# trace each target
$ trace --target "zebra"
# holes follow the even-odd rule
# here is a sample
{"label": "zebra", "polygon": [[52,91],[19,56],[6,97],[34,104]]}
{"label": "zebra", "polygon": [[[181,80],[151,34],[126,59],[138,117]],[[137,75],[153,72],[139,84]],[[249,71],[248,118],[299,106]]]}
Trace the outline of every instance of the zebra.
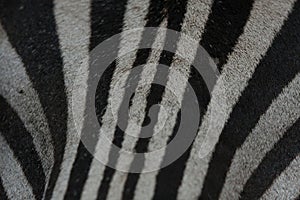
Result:
{"label": "zebra", "polygon": [[[243,1],[231,0],[47,0],[41,1],[13,0],[0,2],[0,89],[0,144],[0,199],[170,199],[300,199],[300,118],[300,0],[247,0]],[[88,74],[89,54],[97,45],[114,35],[132,29],[145,27],[158,27],[170,29],[189,36],[198,42],[214,60],[220,74],[210,96],[201,76],[195,80],[201,89],[201,117],[197,134],[189,148],[173,163],[157,171],[142,173],[123,172],[100,163],[74,133],[83,128],[84,111],[82,105],[72,109],[72,103],[85,104],[86,84]],[[109,134],[114,145],[140,152],[153,150],[159,145],[165,145],[175,131],[180,105],[176,107],[165,128],[164,135],[133,141],[117,127],[117,122],[107,110],[112,104],[112,89],[118,77],[128,69],[148,62],[155,63],[141,72],[141,79],[146,85],[133,98],[131,107],[144,118],[149,106],[150,97],[157,97],[161,105],[168,104],[168,93],[151,85],[158,71],[158,64],[162,63],[171,67],[165,76],[167,81],[177,80],[173,74],[179,71],[185,73],[187,79],[195,76],[190,65],[177,61],[175,54],[157,49],[139,49],[110,64],[95,96],[97,115],[101,127],[99,132]],[[163,46],[168,35],[162,32],[153,38],[153,43]],[[141,32],[129,38],[137,47],[144,37]],[[207,142],[204,147],[213,149],[207,155],[199,156],[205,137]],[[130,161],[120,158],[110,161],[117,165],[130,165]],[[95,140],[93,146],[95,154],[100,153],[101,140]],[[185,90],[184,84],[174,82],[174,87],[182,94]],[[128,43],[121,36],[117,48],[121,50]],[[119,88],[118,102],[122,102],[123,90]],[[195,56],[198,49],[188,49],[189,54]],[[146,160],[144,166],[154,164]],[[179,48],[180,37],[174,48]]]}

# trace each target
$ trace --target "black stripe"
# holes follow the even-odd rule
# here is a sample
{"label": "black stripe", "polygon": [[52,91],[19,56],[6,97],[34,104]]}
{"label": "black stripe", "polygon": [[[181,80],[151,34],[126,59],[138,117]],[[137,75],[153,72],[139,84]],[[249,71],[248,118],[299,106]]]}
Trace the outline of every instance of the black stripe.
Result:
{"label": "black stripe", "polygon": [[53,12],[53,2],[50,0],[41,1],[21,0],[14,0],[10,1],[5,1],[1,3],[0,13],[3,26],[7,33],[10,42],[22,59],[27,73],[34,87],[38,94],[39,98],[47,119],[52,137],[54,148],[54,165],[52,169],[46,195],[46,199],[50,198],[60,171],[60,168],[63,157],[66,140],[67,122],[68,113],[67,106],[67,99],[65,91],[63,69],[63,65],[56,28],[55,20]]}
{"label": "black stripe", "polygon": [[[115,169],[112,168],[108,166],[106,166],[104,172],[104,174],[102,178],[100,188],[99,186],[98,192],[97,199],[106,199],[107,197],[110,183],[112,180],[113,176],[115,173]],[[122,130],[118,127],[117,126],[114,135],[113,144],[121,148],[122,148],[122,143],[124,139],[124,131]],[[117,159],[119,156],[120,155],[116,154],[118,152],[110,151],[109,154],[109,158],[108,162],[110,163],[110,166],[115,166],[117,163]]]}
{"label": "black stripe", "polygon": [[[219,69],[226,63],[227,57],[232,51],[239,37],[243,32],[243,28],[249,16],[252,6],[253,0],[249,0],[245,2],[234,1],[230,1],[214,1],[211,13],[206,24],[202,39],[200,43],[208,52],[212,57],[220,59],[218,63]],[[180,158],[169,166],[160,171],[157,177],[157,183],[155,191],[154,199],[167,198],[171,197],[175,199],[178,192],[178,188],[181,183],[186,163],[189,157],[191,148],[189,148]],[[203,81],[201,77],[195,77],[195,73],[191,72],[189,81],[191,85],[197,80],[202,80]],[[202,103],[200,110],[207,109],[207,101],[202,99],[197,101]],[[193,85],[196,87],[203,87],[204,82],[201,82]],[[197,94],[198,98],[202,94]],[[209,95],[205,95],[203,96],[209,97]],[[200,53],[198,50],[196,54]],[[203,91],[203,89],[196,92]],[[199,125],[201,125],[201,120]]]}
{"label": "black stripe", "polygon": [[284,135],[265,156],[261,163],[259,165],[254,171],[251,176],[247,181],[245,185],[241,194],[240,199],[246,200],[247,199],[259,199],[264,193],[272,184],[275,180],[289,165],[300,153],[300,136],[299,132],[300,128],[300,118]]}
{"label": "black stripe", "polygon": [[234,47],[236,44],[239,37],[244,31],[244,27],[249,17],[252,8],[253,0],[247,0],[243,1],[237,0],[214,0],[212,7],[211,12],[206,23],[204,32],[201,40],[201,44],[210,55],[214,59],[220,71],[224,64],[226,64],[228,55],[232,52]]}
{"label": "black stripe", "polygon": [[[184,18],[184,14],[186,13],[187,0],[182,1],[176,0],[167,0],[165,6],[167,10],[168,21],[167,28],[180,32]],[[123,191],[122,199],[132,199],[134,194],[135,189],[140,175],[139,173],[129,173],[127,177]],[[145,116],[148,116],[149,110],[153,105],[161,101],[162,96],[164,92],[164,88],[162,89],[158,88],[156,84],[152,84],[151,86],[149,95],[147,97],[147,103],[145,111]],[[168,66],[172,65],[171,64],[178,44],[170,44],[169,45],[167,41],[164,45],[171,46],[174,50],[173,52],[163,51],[161,52],[159,63]],[[139,153],[148,151],[148,145],[151,138],[140,138],[137,142],[135,147],[135,151]],[[159,77],[163,77],[163,75],[157,73],[154,78],[155,80]],[[132,166],[135,166],[135,160],[133,160]],[[167,33],[166,38],[171,36]],[[144,123],[147,118],[144,118]],[[177,41],[179,37],[177,34]],[[164,80],[167,81],[167,79]]]}
{"label": "black stripe", "polygon": [[300,200],[300,193],[297,198],[294,199],[296,200]]}
{"label": "black stripe", "polygon": [[[94,151],[98,140],[87,140],[94,143],[89,143],[90,149],[88,150],[82,142],[80,142],[77,150],[77,154],[72,168],[70,177],[67,190],[65,194],[65,199],[79,199],[81,195],[82,191],[88,175],[93,158],[92,152],[89,151],[93,148]],[[112,78],[115,68],[116,64],[114,61],[108,68],[108,70],[103,77],[102,85],[100,92],[96,94],[96,99],[97,105],[96,103],[97,116],[100,120],[106,111],[107,101],[109,94],[110,82]],[[85,133],[84,129],[87,128],[88,124],[87,125],[85,121],[82,133],[83,134]],[[102,121],[98,120],[101,127],[102,125]],[[101,165],[100,161],[98,164]]]}
{"label": "black stripe", "polygon": [[[106,199],[108,192],[110,183],[115,173],[115,169],[112,168],[106,165],[98,193],[98,199]],[[151,52],[151,49],[139,49],[137,53],[137,57],[133,64],[133,68],[146,63],[147,60]],[[117,126],[116,127],[114,134],[112,143],[120,148],[122,148],[122,144],[124,139],[124,130],[123,130]],[[118,152],[110,151],[109,153],[108,162],[110,166],[115,166],[119,157],[119,156]],[[121,104],[127,103],[124,98]],[[139,68],[138,70],[139,76],[142,68]],[[133,87],[137,87],[137,83],[132,83],[135,84]],[[125,94],[127,91],[127,89],[125,89]],[[123,126],[125,127],[128,125],[126,124]],[[127,83],[128,81],[128,77],[126,81]],[[125,122],[125,119],[121,119],[124,120]],[[124,106],[127,107],[127,105]]]}
{"label": "black stripe", "polygon": [[1,177],[0,178],[0,199],[3,200],[9,200],[6,192],[3,186],[3,183]]}
{"label": "black stripe", "polygon": [[145,27],[159,27],[159,26],[162,22],[164,18],[165,18],[167,13],[166,14],[165,6],[165,2],[161,1],[159,1],[151,0],[150,3],[148,11],[146,18],[146,23]]}
{"label": "black stripe", "polygon": [[[192,145],[188,148],[183,155],[174,162],[168,166],[160,170],[156,178],[156,183],[155,191],[153,199],[176,199],[178,191],[178,189],[181,184],[185,167],[186,167],[186,163],[189,157]],[[199,73],[192,65],[191,70],[189,80],[188,80],[193,89],[196,94],[200,112],[201,119],[199,121],[199,127],[202,121],[202,117],[206,111],[210,98],[209,92],[204,81]],[[173,134],[169,139],[170,141],[174,137],[177,131],[175,126],[173,130]],[[168,157],[168,153],[173,153],[167,151],[164,157]],[[185,134],[191,134],[190,132]],[[178,125],[178,122],[175,123]],[[178,121],[178,115],[177,118]]]}
{"label": "black stripe", "polygon": [[[92,50],[99,44],[110,37],[121,32],[123,24],[123,18],[126,8],[127,1],[113,0],[109,1],[97,0],[93,0],[91,6],[91,30],[90,47],[90,51]],[[76,158],[72,169],[71,174],[68,185],[67,191],[65,195],[65,199],[79,199],[80,197],[89,172],[91,163],[93,159],[93,155],[88,151],[82,142],[80,142],[77,152]],[[113,62],[107,69],[101,78],[98,85],[97,89],[95,103],[96,101],[96,112],[100,126],[102,126],[102,118],[105,113],[108,102],[107,102],[109,94],[110,87],[110,83],[116,66],[116,62]],[[89,140],[94,142],[94,144],[89,144],[91,148],[95,148],[98,140]],[[111,47],[114,48],[118,47]]]}
{"label": "black stripe", "polygon": [[41,199],[42,197],[45,185],[45,174],[43,170],[42,163],[38,154],[36,151],[31,134],[27,131],[17,113],[13,110],[5,99],[0,95],[0,131],[6,141],[12,150],[15,156],[19,161],[23,171],[28,181],[32,187],[33,192],[37,199]]}
{"label": "black stripe", "polygon": [[[133,199],[134,192],[140,175],[139,173],[128,173],[128,176],[125,183],[122,196],[122,199]],[[140,153],[148,152],[147,151],[148,146],[150,139],[150,138],[139,138],[135,146],[135,152]],[[146,107],[149,107],[146,111],[145,116],[148,116],[148,112],[150,107],[151,106],[148,105],[152,105],[160,103],[162,99],[162,95],[148,95],[147,98],[147,103]],[[163,86],[158,85],[156,84],[152,84],[151,87],[152,91],[156,91],[158,93],[163,93],[164,89]],[[137,166],[136,163],[140,162],[135,159],[134,159],[131,164],[133,166]],[[138,170],[142,171],[143,166],[139,166],[142,167]],[[145,118],[143,122],[144,124],[146,118]],[[143,158],[143,162],[145,161]]]}
{"label": "black stripe", "polygon": [[206,175],[200,199],[218,199],[220,193],[224,184],[227,171],[228,171],[237,148],[239,148],[243,143],[248,135],[257,123],[260,117],[267,109],[272,102],[272,100],[280,94],[282,90],[295,76],[300,70],[299,54],[300,50],[299,41],[300,43],[299,36],[300,26],[299,22],[300,14],[300,0],[295,5],[293,11],[285,22],[281,30],[276,36],[272,45],[260,62],[255,71],[245,90],[243,91],[239,101],[234,108],[227,123],[220,136],[219,141],[216,146]]}
{"label": "black stripe", "polygon": [[[161,23],[165,15],[163,8],[164,8],[164,2],[162,1],[156,1],[152,0],[150,3],[148,12],[146,18],[147,21],[145,26],[148,27],[158,27]],[[98,191],[98,198],[96,199],[106,199],[108,192],[110,183],[115,173],[115,169],[114,169],[110,167],[106,166],[104,173],[99,190]],[[136,59],[133,64],[133,67],[136,67],[142,64],[145,64],[151,52],[151,49],[139,49],[137,53]],[[124,139],[124,131],[122,130],[117,126],[114,135],[113,144],[117,145],[118,147],[122,148],[122,143]],[[109,161],[110,165],[115,165],[119,156],[115,154],[115,152],[110,151],[109,156]],[[140,43],[151,40],[148,38],[146,38],[142,36],[142,39]],[[152,33],[153,37],[151,41],[153,42],[156,34]],[[126,102],[122,101],[122,104]]]}

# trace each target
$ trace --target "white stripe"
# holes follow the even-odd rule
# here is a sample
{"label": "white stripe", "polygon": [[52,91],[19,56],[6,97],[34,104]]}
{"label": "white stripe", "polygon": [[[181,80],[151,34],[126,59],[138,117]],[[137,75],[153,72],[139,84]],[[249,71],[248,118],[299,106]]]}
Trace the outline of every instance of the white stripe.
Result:
{"label": "white stripe", "polygon": [[[39,97],[27,75],[21,59],[14,49],[11,45],[5,32],[0,25],[0,64],[1,77],[0,80],[0,92],[12,107],[18,114],[25,127],[32,136],[34,145],[38,154],[41,159],[44,172],[46,175],[46,180],[48,179],[53,163],[53,147],[51,141],[51,137],[46,118],[39,100]],[[21,89],[24,93],[18,93]]]}
{"label": "white stripe", "polygon": [[272,103],[264,115],[261,116],[256,126],[252,131],[243,144],[236,152],[232,163],[226,178],[225,184],[221,194],[221,199],[239,199],[239,194],[243,189],[243,187],[253,172],[258,166],[267,152],[271,150],[276,142],[283,136],[286,131],[300,116],[300,74],[298,74]]}
{"label": "white stripe", "polygon": [[[179,189],[178,199],[183,199],[187,196],[193,199],[198,197],[200,193],[211,155],[211,152],[207,155],[214,147],[234,105],[236,104],[242,92],[246,86],[262,56],[266,53],[275,35],[280,29],[290,10],[292,9],[294,0],[281,0],[276,2],[268,0],[269,1],[255,1],[254,5],[247,23],[244,29],[244,33],[240,37],[233,53],[229,56],[228,61],[223,70],[212,93],[212,98],[205,115],[200,129],[193,146],[190,157],[187,163],[182,183]],[[200,160],[199,155],[204,156]],[[206,135],[208,136],[203,144]]]}
{"label": "white stripe", "polygon": [[267,200],[270,199],[293,199],[297,198],[300,194],[300,189],[299,191],[300,185],[300,155],[298,155],[273,183],[271,187],[265,192],[261,199]]}
{"label": "white stripe", "polygon": [[35,199],[34,195],[33,194],[32,188],[23,172],[21,167],[19,163],[15,157],[13,152],[3,137],[0,132],[0,175],[2,180],[3,186],[9,199],[16,200],[31,199]]}
{"label": "white stripe", "polygon": [[[137,88],[135,92],[135,95],[132,101],[132,105],[129,112],[130,117],[128,123],[125,133],[131,133],[129,134],[137,136],[140,132],[143,121],[138,119],[144,119],[146,104],[146,99],[148,94],[157,69],[157,65],[160,58],[161,50],[153,50],[147,62],[147,65],[143,69]],[[124,185],[127,178],[128,173],[119,171],[116,171],[110,185],[110,188],[107,199],[121,199]],[[125,151],[133,152],[134,147],[138,139],[137,137],[132,137],[125,134],[122,149],[127,150]],[[117,164],[118,168],[129,169],[132,161],[134,157],[121,156],[118,160]],[[162,49],[166,35],[166,31],[162,31],[157,34],[153,46],[157,46],[157,49]],[[165,18],[160,26],[165,29],[167,22]]]}
{"label": "white stripe", "polygon": [[[210,0],[203,1],[189,0],[187,6],[187,11],[185,14],[185,18],[183,23],[181,32],[189,36],[194,40],[199,41],[190,46],[188,40],[182,35],[179,40],[178,44],[178,48],[175,53],[181,55],[186,59],[183,62],[180,58],[176,59],[177,55],[175,58],[177,61],[172,63],[169,71],[168,80],[166,86],[169,89],[164,92],[161,105],[164,109],[160,109],[158,116],[158,122],[155,127],[154,134],[151,139],[148,148],[150,152],[154,151],[157,149],[165,146],[170,135],[172,134],[173,128],[176,122],[177,113],[181,107],[181,103],[189,75],[190,69],[190,65],[194,59],[197,51],[197,44],[199,43],[201,35],[204,29],[205,22],[209,14],[212,1]],[[158,171],[148,173],[144,173],[140,175],[135,193],[134,199],[151,199],[154,193],[156,178]],[[151,166],[155,168],[159,167],[162,161],[163,155],[160,156],[159,160],[154,160],[150,157],[146,155],[145,166]],[[174,92],[177,98],[176,101],[170,101],[172,94],[167,93],[169,90]],[[163,121],[166,110],[170,112],[167,119]],[[159,127],[164,127],[161,131]],[[159,129],[160,133],[158,134]]]}
{"label": "white stripe", "polygon": [[[122,57],[117,64],[115,72],[114,72],[111,84],[111,89],[117,82],[120,86],[116,92],[119,95],[112,100],[112,90],[110,90],[107,109],[105,109],[109,111],[113,109],[118,111],[124,95],[124,88],[125,82],[129,74],[129,70],[126,70],[131,68],[136,57],[137,48],[141,38],[142,32],[140,31],[135,31],[131,36],[131,38],[122,38],[121,36],[120,49],[117,55],[122,55],[130,49],[135,50],[128,55]],[[142,2],[138,0],[129,0],[127,4],[124,20],[123,31],[129,30],[135,28],[140,28],[145,26],[146,21],[144,20],[148,11],[149,1]],[[98,190],[102,179],[105,166],[96,159],[94,158],[91,164],[91,167],[88,176],[81,198],[84,199],[96,199]],[[104,139],[101,139],[101,135],[105,134],[110,137],[111,141],[113,137],[114,132],[117,121],[111,112],[105,112],[103,118],[103,124],[100,131],[100,137],[96,147],[96,152],[96,157],[104,157],[108,158],[110,147],[106,144]],[[97,155],[98,154],[102,154],[103,156]]]}
{"label": "white stripe", "polygon": [[[82,125],[83,117],[83,111],[85,103],[86,88],[86,84],[88,69],[89,37],[90,39],[90,0],[75,0],[71,1],[63,0],[56,0],[54,3],[55,7],[54,9],[57,28],[64,66],[63,67],[66,90],[68,102],[68,107],[67,138],[63,160],[60,173],[53,192],[52,199],[63,199],[67,186],[73,163],[75,159],[80,138],[79,136]],[[76,96],[73,100],[77,101],[75,105],[83,105],[72,108],[72,101],[71,103],[72,93]]]}

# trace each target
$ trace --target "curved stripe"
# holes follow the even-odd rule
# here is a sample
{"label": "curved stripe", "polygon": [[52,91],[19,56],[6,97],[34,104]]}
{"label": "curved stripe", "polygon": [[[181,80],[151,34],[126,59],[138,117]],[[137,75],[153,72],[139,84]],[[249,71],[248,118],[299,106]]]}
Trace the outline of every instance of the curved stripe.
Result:
{"label": "curved stripe", "polygon": [[272,150],[268,152],[258,167],[254,171],[251,175],[244,187],[242,193],[241,191],[240,199],[257,199],[261,197],[266,190],[270,187],[273,182],[286,168],[296,157],[300,155],[300,136],[299,132],[300,128],[300,117],[295,123],[284,135],[274,146]]}
{"label": "curved stripe", "polygon": [[33,2],[29,0],[14,1],[5,1],[1,6],[0,11],[1,21],[4,29],[5,29],[10,42],[22,59],[24,66],[33,86],[37,92],[42,106],[46,116],[51,134],[54,148],[54,161],[45,198],[50,199],[57,179],[60,171],[66,139],[67,123],[67,117],[68,115],[63,73],[62,66],[62,60],[61,56],[53,11],[53,5],[51,0]]}
{"label": "curved stripe", "polygon": [[34,145],[41,160],[44,172],[48,182],[53,162],[53,146],[51,142],[51,137],[50,132],[44,112],[38,98],[38,94],[34,89],[26,73],[25,69],[21,60],[9,42],[5,32],[0,24],[0,41],[1,39],[0,47],[3,51],[0,52],[0,69],[1,73],[0,84],[0,94],[6,99],[8,103],[18,114],[25,127],[32,136]]}
{"label": "curved stripe", "polygon": [[[68,101],[68,109],[69,113],[68,118],[68,125],[67,139],[61,171],[56,184],[52,197],[53,200],[57,200],[62,199],[67,187],[68,181],[75,158],[80,139],[79,135],[82,128],[83,118],[83,109],[85,105],[86,84],[88,69],[88,61],[90,29],[90,0],[73,1],[65,0],[56,0],[54,9],[58,35],[60,40],[60,45],[62,53],[64,66],[63,67],[64,77]],[[72,107],[72,101],[76,101],[76,105],[82,105],[77,107]],[[75,98],[71,99],[73,94]]]}
{"label": "curved stripe", "polygon": [[276,142],[278,141],[290,126],[294,124],[296,120],[300,117],[300,74],[298,74],[272,103],[264,115],[261,116],[258,122],[241,147],[236,152],[233,161],[227,174],[225,183],[220,198],[223,199],[239,199],[239,194],[242,190],[244,185],[255,169],[259,164],[267,152],[271,150]]}
{"label": "curved stripe", "polygon": [[300,190],[299,192],[300,184],[300,155],[298,155],[291,163],[280,175],[274,182],[270,188],[264,194],[261,199],[274,199],[278,198],[283,199],[296,199],[299,194],[300,196]]}
{"label": "curved stripe", "polygon": [[[9,199],[17,200],[30,199],[36,199],[35,197],[34,190],[29,181],[34,179],[26,174],[26,169],[22,166],[22,162],[18,161],[19,160],[17,156],[10,147],[3,136],[3,132],[0,132],[0,175],[3,185],[5,191]],[[43,194],[41,192],[40,196]]]}
{"label": "curved stripe", "polygon": [[[239,101],[234,108],[227,123],[224,128],[213,153],[205,179],[200,199],[204,199],[208,198],[217,199],[219,196],[226,178],[226,174],[231,164],[234,155],[237,149],[241,147],[247,137],[258,121],[260,116],[264,113],[275,97],[279,95],[283,88],[285,86],[291,81],[300,70],[299,65],[299,58],[300,46],[294,41],[299,41],[299,36],[297,35],[300,27],[297,21],[300,16],[300,1],[295,3],[293,10],[284,24],[281,30],[276,36],[271,47],[269,49],[256,68],[254,74],[248,82],[248,87],[243,91]],[[268,78],[266,81],[266,75]]]}
{"label": "curved stripe", "polygon": [[15,156],[19,161],[23,171],[32,187],[33,192],[37,199],[41,199],[42,198],[46,180],[41,161],[39,156],[35,148],[31,134],[27,131],[22,122],[17,114],[10,106],[4,98],[0,95],[0,125],[0,131],[3,137],[7,142],[9,146],[12,150]]}
{"label": "curved stripe", "polygon": [[[256,1],[253,6],[249,19],[244,29],[244,33],[240,36],[233,53],[228,57],[228,62],[223,68],[223,70],[212,93],[212,98],[205,115],[197,137],[196,137],[190,157],[187,163],[182,183],[179,189],[178,199],[185,199],[185,195],[196,199],[201,191],[201,189],[211,155],[209,152],[214,146],[228,118],[233,106],[237,102],[253,73],[260,59],[264,55],[273,39],[275,33],[279,31],[284,20],[292,8],[294,0],[290,1],[278,1],[275,3],[272,1]],[[262,16],[265,20],[260,20]],[[201,159],[198,157],[201,155]],[[262,40],[262,35],[264,36]]]}

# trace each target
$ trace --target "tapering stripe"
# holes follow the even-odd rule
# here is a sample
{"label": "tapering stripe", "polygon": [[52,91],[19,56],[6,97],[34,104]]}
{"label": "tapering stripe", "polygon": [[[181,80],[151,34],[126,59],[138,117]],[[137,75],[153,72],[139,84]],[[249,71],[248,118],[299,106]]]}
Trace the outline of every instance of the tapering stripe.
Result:
{"label": "tapering stripe", "polygon": [[[207,198],[217,199],[219,196],[225,180],[227,171],[228,171],[237,148],[240,148],[250,132],[258,121],[259,117],[264,113],[271,102],[295,76],[300,71],[299,64],[299,58],[298,53],[300,50],[300,46],[294,42],[299,40],[297,33],[299,32],[299,24],[297,21],[299,18],[300,3],[298,1],[294,6],[292,13],[289,16],[281,30],[277,35],[268,51],[260,62],[242,94],[238,102],[234,108],[226,125],[221,134],[209,165],[208,171],[206,175],[200,199]],[[265,79],[267,75],[268,80]]]}
{"label": "tapering stripe", "polygon": [[64,79],[66,90],[69,114],[67,124],[68,128],[67,135],[67,141],[65,149],[64,156],[60,173],[52,195],[52,200],[62,200],[67,188],[68,181],[75,158],[80,140],[80,132],[82,128],[83,120],[83,114],[85,106],[86,85],[88,73],[88,60],[90,32],[90,0],[73,1],[65,0],[54,0],[54,10],[57,27],[58,36],[63,58],[63,64]]}
{"label": "tapering stripe", "polygon": [[6,31],[10,42],[22,59],[27,73],[33,85],[39,96],[40,101],[45,113],[51,133],[54,147],[54,164],[51,173],[46,195],[46,199],[50,199],[52,193],[58,176],[63,158],[63,154],[66,141],[67,119],[68,115],[66,97],[62,67],[62,60],[58,41],[58,37],[56,33],[56,26],[53,11],[53,2],[50,0],[34,2],[27,0],[21,1],[11,1],[2,3],[0,10],[1,20],[3,27]]}
{"label": "tapering stripe", "polygon": [[274,146],[272,150],[268,152],[258,167],[254,171],[244,187],[239,199],[256,199],[260,198],[263,194],[271,185],[275,180],[289,165],[296,157],[300,155],[300,136],[299,132],[300,128],[300,117],[297,121]]}
{"label": "tapering stripe", "polygon": [[32,185],[33,192],[37,199],[41,199],[42,198],[46,180],[41,161],[39,156],[36,150],[31,134],[27,131],[19,117],[17,113],[13,110],[4,98],[0,95],[0,119],[1,123],[0,127],[0,131],[10,147],[14,153],[15,156],[19,161],[23,171],[26,176],[28,181]]}
{"label": "tapering stripe", "polygon": [[[93,0],[91,4],[91,26],[90,51],[106,39],[122,31],[123,18],[126,7],[126,1],[111,1],[104,4],[100,1],[96,0]],[[77,150],[77,154],[74,162],[69,181],[67,190],[65,195],[65,199],[79,199],[83,190],[86,180],[87,180],[93,158],[92,152],[88,151],[81,141]],[[110,84],[114,71],[115,71],[116,63],[115,62],[108,66],[103,66],[108,68],[107,73],[102,77],[102,81],[101,88],[97,90],[96,99],[97,104],[96,105],[96,109],[97,115],[101,127],[103,123],[102,120],[103,115],[105,112],[108,102],[107,102],[109,94]],[[93,140],[93,144],[91,144],[91,148],[95,149],[98,140]],[[85,125],[84,123],[82,133],[82,137],[89,137],[84,135],[85,131]],[[111,47],[114,48],[118,47]]]}

